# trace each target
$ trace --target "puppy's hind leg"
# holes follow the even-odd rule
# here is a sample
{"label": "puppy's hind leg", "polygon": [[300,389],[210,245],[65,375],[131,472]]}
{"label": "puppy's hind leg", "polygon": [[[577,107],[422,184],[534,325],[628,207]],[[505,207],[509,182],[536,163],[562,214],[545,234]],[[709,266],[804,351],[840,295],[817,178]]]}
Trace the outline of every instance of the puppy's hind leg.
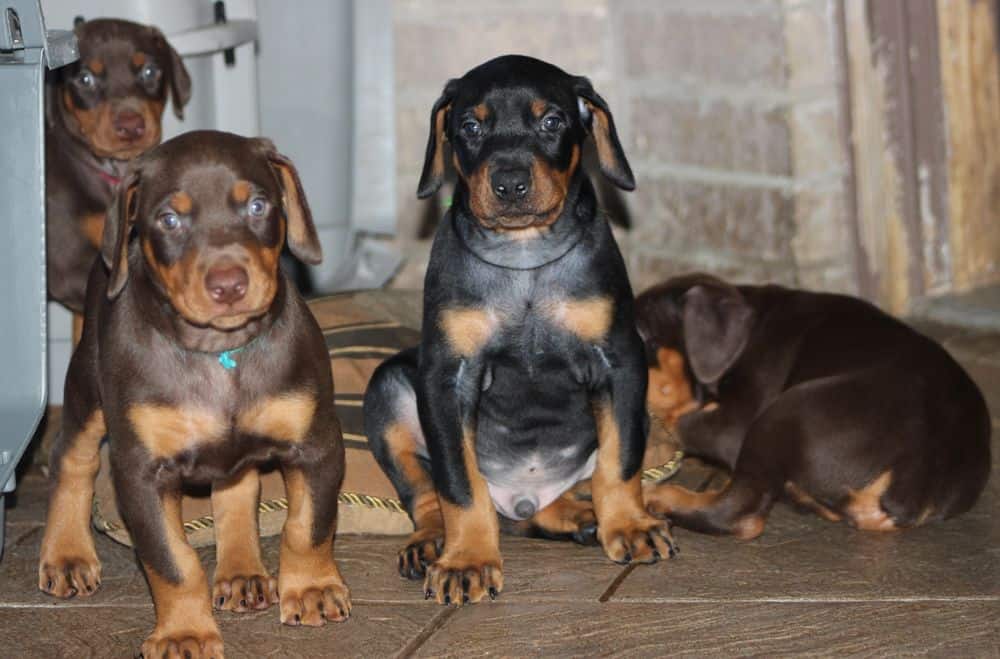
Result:
{"label": "puppy's hind leg", "polygon": [[414,523],[415,529],[397,556],[397,568],[402,577],[415,580],[424,578],[427,566],[433,563],[441,553],[444,539],[444,524],[437,493],[432,481],[426,447],[417,414],[416,397],[413,387],[416,370],[415,352],[411,350],[403,352],[383,364],[374,374],[365,396],[365,424],[370,447],[380,466],[390,479]]}

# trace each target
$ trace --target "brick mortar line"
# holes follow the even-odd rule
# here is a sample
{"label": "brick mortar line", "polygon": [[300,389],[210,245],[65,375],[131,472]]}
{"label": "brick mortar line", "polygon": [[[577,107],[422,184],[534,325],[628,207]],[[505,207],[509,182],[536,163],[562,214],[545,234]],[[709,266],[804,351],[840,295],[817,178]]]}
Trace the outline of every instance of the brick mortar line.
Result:
{"label": "brick mortar line", "polygon": [[843,183],[844,167],[834,167],[814,176],[800,177],[772,174],[765,174],[736,170],[725,170],[685,164],[643,160],[633,162],[633,169],[640,177],[664,178],[734,185],[734,186],[776,190],[792,196],[801,192],[832,191]]}
{"label": "brick mortar line", "polygon": [[710,80],[695,78],[683,78],[678,82],[665,81],[661,78],[633,77],[623,81],[622,86],[633,98],[679,98],[740,101],[749,105],[759,104],[768,109],[794,105],[811,104],[823,102],[833,104],[838,100],[833,85],[819,85],[795,88],[759,88],[747,85],[722,85],[712,84]]}

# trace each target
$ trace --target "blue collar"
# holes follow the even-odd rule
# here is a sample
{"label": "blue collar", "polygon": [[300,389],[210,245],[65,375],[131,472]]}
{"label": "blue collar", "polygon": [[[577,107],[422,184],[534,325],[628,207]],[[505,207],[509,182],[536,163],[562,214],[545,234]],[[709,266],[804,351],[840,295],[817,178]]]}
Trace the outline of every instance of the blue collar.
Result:
{"label": "blue collar", "polygon": [[234,370],[238,365],[238,363],[234,357],[248,348],[258,340],[261,336],[257,336],[242,346],[218,353],[217,361],[225,370]]}

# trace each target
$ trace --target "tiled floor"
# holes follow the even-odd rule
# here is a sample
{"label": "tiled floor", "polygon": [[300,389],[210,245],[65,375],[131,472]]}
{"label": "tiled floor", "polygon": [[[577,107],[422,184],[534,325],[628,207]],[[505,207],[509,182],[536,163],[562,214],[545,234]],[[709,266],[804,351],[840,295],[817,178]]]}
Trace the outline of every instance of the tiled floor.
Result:
{"label": "tiled floor", "polygon": [[[353,592],[354,612],[350,621],[317,629],[281,627],[275,607],[262,613],[219,615],[228,657],[613,655],[622,656],[840,655],[1000,656],[1000,479],[995,472],[984,496],[970,513],[950,522],[892,535],[866,534],[777,506],[762,537],[749,543],[676,531],[683,552],[676,559],[655,565],[623,568],[608,562],[598,548],[504,537],[505,590],[499,600],[462,608],[444,608],[423,600],[419,584],[400,580],[394,569],[398,537],[339,536],[335,552]],[[99,535],[97,547],[105,569],[102,590],[88,600],[59,602],[39,593],[36,586],[37,555],[42,533],[45,482],[35,470],[24,475],[8,517],[6,554],[0,566],[0,657],[129,656],[153,626],[153,610],[147,587],[129,550]],[[994,414],[994,471],[1000,458],[1000,336],[925,325],[926,330],[944,341],[984,388]],[[264,540],[266,564],[277,567],[277,539]],[[680,475],[690,483],[703,477],[695,466]],[[200,551],[209,570],[215,553],[210,549]]]}

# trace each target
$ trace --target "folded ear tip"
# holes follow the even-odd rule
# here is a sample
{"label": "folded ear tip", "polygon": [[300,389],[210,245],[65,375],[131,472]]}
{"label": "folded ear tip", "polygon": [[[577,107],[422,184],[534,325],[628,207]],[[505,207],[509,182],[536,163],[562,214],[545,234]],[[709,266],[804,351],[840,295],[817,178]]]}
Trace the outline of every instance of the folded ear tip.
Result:
{"label": "folded ear tip", "polygon": [[418,186],[416,195],[417,194],[418,199],[425,199],[430,197],[441,187],[442,183],[439,181],[432,181],[430,182],[421,182]]}

